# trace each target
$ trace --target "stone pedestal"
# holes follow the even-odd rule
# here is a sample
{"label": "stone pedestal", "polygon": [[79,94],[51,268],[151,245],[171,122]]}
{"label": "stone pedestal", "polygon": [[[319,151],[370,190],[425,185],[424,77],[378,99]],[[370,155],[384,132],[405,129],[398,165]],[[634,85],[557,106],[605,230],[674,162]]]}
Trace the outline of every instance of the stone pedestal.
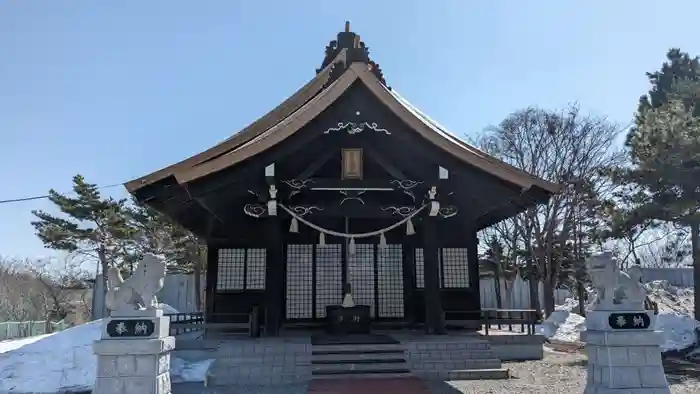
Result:
{"label": "stone pedestal", "polygon": [[586,317],[587,331],[581,333],[581,338],[586,344],[586,350],[588,357],[588,376],[584,394],[670,394],[669,386],[663,369],[661,357],[661,333],[653,330],[655,316],[650,311],[589,311]]}
{"label": "stone pedestal", "polygon": [[171,394],[170,372],[170,352],[175,348],[175,338],[169,335],[169,319],[163,316],[162,310],[116,312],[112,317],[104,319],[101,339],[94,343],[93,349],[97,357],[97,371],[93,394]]}

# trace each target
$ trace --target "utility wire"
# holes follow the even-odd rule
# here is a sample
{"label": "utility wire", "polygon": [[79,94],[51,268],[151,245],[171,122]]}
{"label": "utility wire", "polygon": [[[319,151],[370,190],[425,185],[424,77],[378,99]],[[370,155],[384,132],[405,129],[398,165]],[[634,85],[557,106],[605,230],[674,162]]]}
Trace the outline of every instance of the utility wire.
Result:
{"label": "utility wire", "polygon": [[[44,199],[49,198],[49,195],[41,195],[37,196],[33,196],[20,198],[0,200],[0,205],[3,204],[22,202]],[[118,183],[114,184],[102,186],[98,186],[97,189],[99,190],[116,187],[116,186],[120,186],[124,183]],[[63,194],[73,194],[73,192],[69,193],[60,193]]]}
{"label": "utility wire", "polygon": [[[46,199],[50,196],[46,195],[38,195],[40,196],[35,196],[19,198],[11,199],[0,200],[0,205],[4,204],[22,202],[37,200]],[[103,186],[96,187],[98,190],[110,188],[122,185],[124,183],[117,183],[119,184],[114,184]],[[623,131],[629,131],[629,128],[633,126],[634,121],[630,121],[628,125],[621,129]]]}

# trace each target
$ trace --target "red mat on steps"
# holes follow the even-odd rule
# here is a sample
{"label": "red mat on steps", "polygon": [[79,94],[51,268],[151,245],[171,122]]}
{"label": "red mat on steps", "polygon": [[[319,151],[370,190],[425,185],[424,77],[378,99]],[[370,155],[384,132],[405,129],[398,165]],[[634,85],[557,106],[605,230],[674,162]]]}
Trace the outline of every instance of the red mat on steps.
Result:
{"label": "red mat on steps", "polygon": [[383,379],[379,378],[365,379],[345,379],[313,380],[309,383],[308,394],[429,394],[428,390],[418,378],[408,377],[410,378],[401,378]]}

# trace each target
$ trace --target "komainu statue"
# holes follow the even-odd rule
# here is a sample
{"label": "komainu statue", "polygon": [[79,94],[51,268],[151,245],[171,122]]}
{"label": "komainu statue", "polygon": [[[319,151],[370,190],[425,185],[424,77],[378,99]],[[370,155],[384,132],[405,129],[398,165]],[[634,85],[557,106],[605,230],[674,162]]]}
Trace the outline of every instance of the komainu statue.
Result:
{"label": "komainu statue", "polygon": [[108,270],[108,291],[105,298],[105,304],[110,311],[156,309],[158,305],[156,294],[162,289],[166,272],[166,264],[163,258],[151,253],[147,253],[138,263],[137,267],[129,278],[124,279],[118,269],[113,267]]}
{"label": "komainu statue", "polygon": [[616,261],[610,252],[605,252],[593,256],[588,260],[586,264],[589,277],[596,292],[595,304],[590,308],[593,310],[645,310],[645,301],[647,298],[647,292],[641,282],[642,276],[642,272],[640,266],[634,266],[630,268],[625,272],[621,271]]}

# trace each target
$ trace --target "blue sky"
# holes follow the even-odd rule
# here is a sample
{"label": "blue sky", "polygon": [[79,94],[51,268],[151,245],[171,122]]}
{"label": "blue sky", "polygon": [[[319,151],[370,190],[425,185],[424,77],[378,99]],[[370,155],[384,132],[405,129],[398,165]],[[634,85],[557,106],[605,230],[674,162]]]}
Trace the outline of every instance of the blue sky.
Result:
{"label": "blue sky", "polygon": [[[68,192],[72,175],[80,172],[92,183],[113,184],[132,179],[194,154],[233,134],[275,106],[311,78],[322,60],[324,48],[348,20],[367,45],[393,88],[456,134],[475,136],[486,127],[497,123],[512,111],[531,105],[556,109],[576,100],[584,110],[627,125],[633,114],[638,97],[649,88],[645,73],[659,67],[668,48],[675,46],[694,54],[700,54],[696,25],[700,2],[694,1],[634,1],[483,0],[399,1],[272,1],[23,1],[0,2],[0,200],[43,194],[50,188]],[[50,255],[33,234],[31,209],[51,209],[46,200],[0,205],[0,255],[28,258]],[[121,186],[104,191],[117,197],[126,195]]]}

